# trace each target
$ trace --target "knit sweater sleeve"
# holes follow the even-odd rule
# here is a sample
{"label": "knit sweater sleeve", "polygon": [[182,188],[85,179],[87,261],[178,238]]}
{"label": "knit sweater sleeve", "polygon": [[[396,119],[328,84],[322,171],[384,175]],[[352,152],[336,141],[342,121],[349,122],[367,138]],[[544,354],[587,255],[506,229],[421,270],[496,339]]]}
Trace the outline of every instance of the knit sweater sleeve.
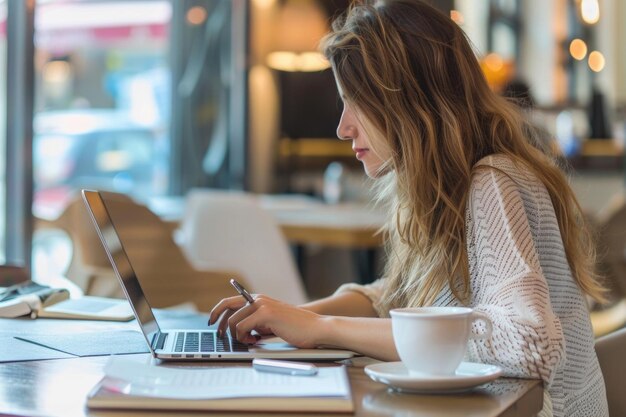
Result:
{"label": "knit sweater sleeve", "polygon": [[[478,170],[473,179],[468,202],[467,219],[467,241],[473,308],[488,315],[493,323],[492,337],[486,340],[472,339],[468,347],[468,360],[496,364],[503,368],[505,375],[516,377],[541,378],[549,387],[554,377],[555,371],[564,358],[564,338],[559,319],[554,313],[551,305],[548,285],[542,271],[530,224],[531,217],[534,227],[540,227],[540,212],[544,209],[533,205],[532,192],[522,191],[513,179],[501,171],[489,168]],[[474,332],[481,333],[484,329],[479,322],[474,324]]]}
{"label": "knit sweater sleeve", "polygon": [[335,294],[339,294],[350,291],[359,293],[368,298],[371,302],[374,309],[379,317],[388,317],[388,314],[381,305],[383,291],[385,283],[385,278],[379,278],[379,279],[369,284],[364,285],[353,283],[347,283],[340,286],[335,292]]}

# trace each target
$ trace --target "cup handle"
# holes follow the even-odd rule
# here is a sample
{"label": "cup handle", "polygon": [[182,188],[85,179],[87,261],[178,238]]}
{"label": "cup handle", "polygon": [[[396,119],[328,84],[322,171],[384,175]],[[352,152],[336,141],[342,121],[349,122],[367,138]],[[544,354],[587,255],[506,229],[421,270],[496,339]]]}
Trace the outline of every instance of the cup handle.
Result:
{"label": "cup handle", "polygon": [[470,332],[470,339],[490,339],[492,332],[492,323],[490,319],[486,314],[474,311],[470,316],[472,324],[475,321],[482,321],[485,325],[486,328],[484,332],[480,334]]}

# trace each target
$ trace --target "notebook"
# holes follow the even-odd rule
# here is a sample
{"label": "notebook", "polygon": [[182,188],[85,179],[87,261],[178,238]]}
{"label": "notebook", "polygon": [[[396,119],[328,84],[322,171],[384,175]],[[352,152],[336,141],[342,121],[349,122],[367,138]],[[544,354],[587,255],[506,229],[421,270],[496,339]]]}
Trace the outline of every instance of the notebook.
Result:
{"label": "notebook", "polygon": [[354,356],[354,352],[336,349],[300,349],[280,341],[272,340],[263,340],[252,346],[241,344],[227,332],[223,337],[218,337],[216,329],[207,327],[195,329],[173,329],[161,328],[144,293],[141,285],[142,277],[137,276],[116,228],[116,222],[107,208],[107,199],[115,196],[105,192],[82,190],[82,196],[100,239],[143,333],[153,356],[165,360],[250,360],[254,358],[296,359],[321,360],[344,359]]}
{"label": "notebook", "polygon": [[105,368],[105,377],[88,393],[87,404],[88,408],[107,409],[133,409],[219,411],[328,412],[354,412],[347,372],[344,366],[321,367],[317,376],[308,377],[259,372],[248,366],[201,368],[175,368],[140,362],[135,358],[112,356]]}

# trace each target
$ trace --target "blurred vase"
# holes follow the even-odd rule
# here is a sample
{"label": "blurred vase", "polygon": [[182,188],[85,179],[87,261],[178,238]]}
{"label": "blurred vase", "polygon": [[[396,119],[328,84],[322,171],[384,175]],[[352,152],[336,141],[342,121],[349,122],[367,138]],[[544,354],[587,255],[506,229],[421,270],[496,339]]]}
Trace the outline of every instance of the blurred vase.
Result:
{"label": "blurred vase", "polygon": [[569,157],[577,154],[580,148],[580,144],[574,132],[574,122],[572,114],[570,111],[565,110],[560,112],[556,119],[556,137],[560,149],[564,156]]}
{"label": "blurred vase", "polygon": [[323,198],[326,203],[331,204],[336,204],[342,201],[345,195],[346,169],[340,162],[331,162],[326,169],[324,173]]}

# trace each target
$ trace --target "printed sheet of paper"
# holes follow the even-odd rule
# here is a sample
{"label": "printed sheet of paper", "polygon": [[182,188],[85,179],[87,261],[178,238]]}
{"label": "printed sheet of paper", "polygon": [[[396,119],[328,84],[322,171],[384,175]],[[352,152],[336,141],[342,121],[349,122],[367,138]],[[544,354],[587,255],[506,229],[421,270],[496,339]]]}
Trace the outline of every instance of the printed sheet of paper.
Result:
{"label": "printed sheet of paper", "polygon": [[90,332],[83,333],[61,334],[56,334],[52,335],[48,334],[23,336],[19,336],[19,339],[38,345],[77,356],[100,356],[116,354],[144,353],[149,352],[146,341],[142,334],[133,330],[120,330],[118,331]]}
{"label": "printed sheet of paper", "polygon": [[107,380],[107,388],[131,395],[166,398],[187,399],[207,399],[249,397],[304,397],[308,396],[345,397],[349,396],[350,390],[346,371],[344,367],[321,367],[317,376],[295,376],[257,371],[248,366],[244,367],[174,368],[139,362],[130,358],[112,356],[105,369]]}
{"label": "printed sheet of paper", "polygon": [[20,340],[8,335],[2,335],[0,338],[0,362],[12,362],[37,360],[58,359],[71,358],[76,356],[54,350],[45,347]]}

